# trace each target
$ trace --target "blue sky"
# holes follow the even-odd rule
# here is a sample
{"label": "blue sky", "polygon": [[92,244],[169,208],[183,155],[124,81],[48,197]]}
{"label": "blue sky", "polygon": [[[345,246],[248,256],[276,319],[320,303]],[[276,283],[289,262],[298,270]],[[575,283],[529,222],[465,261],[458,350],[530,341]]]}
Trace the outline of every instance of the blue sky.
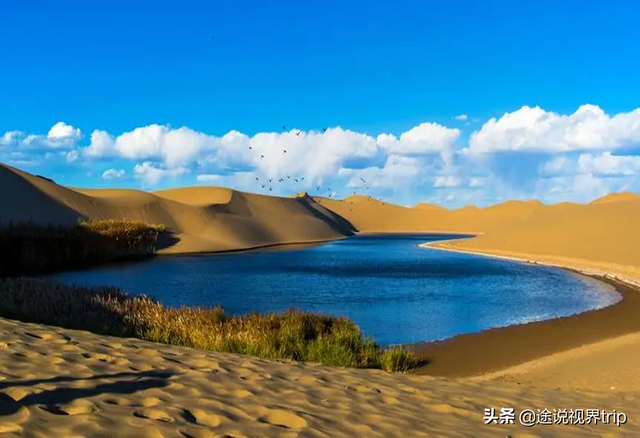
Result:
{"label": "blue sky", "polygon": [[471,203],[484,205],[510,198],[587,201],[608,191],[639,188],[640,107],[640,28],[634,18],[640,16],[640,3],[632,1],[378,1],[359,2],[317,1],[58,1],[0,0],[0,160],[31,172],[47,175],[64,184],[91,187],[117,186],[150,189],[195,184],[229,185],[244,190],[263,192],[262,182],[293,174],[306,182],[272,184],[271,194],[287,194],[304,190],[342,197],[356,190],[403,204],[429,200],[453,207]]}

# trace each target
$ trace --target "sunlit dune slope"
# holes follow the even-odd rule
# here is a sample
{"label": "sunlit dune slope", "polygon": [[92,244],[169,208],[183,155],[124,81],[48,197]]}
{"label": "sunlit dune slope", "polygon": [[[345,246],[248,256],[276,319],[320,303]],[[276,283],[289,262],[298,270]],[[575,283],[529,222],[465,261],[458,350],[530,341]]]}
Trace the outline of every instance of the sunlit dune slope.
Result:
{"label": "sunlit dune slope", "polygon": [[499,228],[470,240],[453,244],[458,247],[474,250],[492,250],[507,251],[526,254],[580,259],[627,266],[640,267],[640,226],[640,198],[617,202],[595,202],[588,205],[571,204],[567,203],[541,207],[534,213],[518,221],[504,221]]}
{"label": "sunlit dune slope", "polygon": [[429,203],[424,202],[416,204],[414,208],[419,210],[435,212],[443,212],[448,210],[444,207],[436,204],[433,204]]}
{"label": "sunlit dune slope", "polygon": [[69,189],[5,165],[0,165],[0,217],[4,222],[30,220],[39,223],[73,223],[82,217],[101,219],[116,219],[135,220],[166,225],[173,234],[164,244],[163,252],[186,252],[231,250],[285,243],[307,242],[340,238],[352,233],[352,227],[347,221],[305,196],[293,198],[276,198],[217,188],[193,188],[169,190],[155,194],[134,190],[99,190]]}
{"label": "sunlit dune slope", "polygon": [[634,193],[628,192],[621,192],[617,193],[612,193],[600,198],[593,201],[592,204],[598,204],[615,202],[634,201],[640,201],[640,195]]}

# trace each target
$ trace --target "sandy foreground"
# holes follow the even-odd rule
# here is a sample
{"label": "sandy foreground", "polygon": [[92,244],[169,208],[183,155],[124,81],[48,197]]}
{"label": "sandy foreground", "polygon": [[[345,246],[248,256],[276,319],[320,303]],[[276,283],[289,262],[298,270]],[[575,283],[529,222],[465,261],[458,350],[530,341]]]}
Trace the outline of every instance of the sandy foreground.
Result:
{"label": "sandy foreground", "polygon": [[[601,436],[634,436],[640,417],[640,392],[622,387],[605,390],[590,390],[588,384],[581,389],[561,390],[511,382],[478,381],[392,374],[374,370],[350,370],[307,364],[273,362],[234,355],[205,352],[150,343],[133,339],[110,338],[89,333],[0,319],[0,364],[0,431],[18,436],[194,436]],[[529,428],[519,425],[484,425],[484,409],[514,408],[517,413],[525,409],[596,409],[626,413],[627,423],[619,427],[614,424],[582,425],[539,425]]]}
{"label": "sandy foreground", "polygon": [[[424,369],[433,375],[401,375],[372,370],[348,370],[309,364],[271,362],[253,358],[207,352],[0,319],[0,432],[18,436],[552,436],[636,436],[640,414],[640,333],[635,316],[640,309],[640,295],[630,286],[620,286],[624,301],[602,310],[549,322],[492,330],[475,335],[457,337],[433,348],[434,363]],[[340,201],[301,194],[290,198],[266,196],[213,187],[186,188],[152,193],[133,190],[75,190],[0,164],[1,220],[32,220],[55,223],[72,223],[81,217],[136,220],[167,225],[172,234],[160,247],[162,254],[238,250],[262,246],[332,240],[360,232],[435,232],[482,233],[473,239],[439,244],[447,249],[497,255],[578,269],[597,275],[607,274],[631,281],[640,282],[640,236],[636,226],[640,211],[640,196],[628,194],[611,195],[587,205],[565,204],[546,206],[536,202],[513,201],[482,209],[471,207],[451,211],[426,204],[411,209],[356,195]],[[518,414],[523,410],[596,409],[627,414],[627,424],[538,425],[528,428],[518,424]],[[515,408],[515,425],[483,424],[486,408]]]}

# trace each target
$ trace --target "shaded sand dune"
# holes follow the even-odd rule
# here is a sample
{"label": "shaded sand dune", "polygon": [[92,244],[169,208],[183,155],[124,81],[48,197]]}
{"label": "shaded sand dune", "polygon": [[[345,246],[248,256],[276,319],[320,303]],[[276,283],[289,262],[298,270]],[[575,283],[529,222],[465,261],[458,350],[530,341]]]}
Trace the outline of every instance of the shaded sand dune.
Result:
{"label": "shaded sand dune", "polygon": [[[615,389],[606,391],[541,389],[516,383],[467,381],[423,376],[388,374],[382,371],[340,369],[311,364],[273,362],[229,354],[221,354],[155,344],[132,339],[111,338],[82,332],[0,319],[0,363],[13,365],[0,369],[0,431],[12,436],[50,437],[55,436],[112,436],[115,430],[122,437],[210,437],[305,436],[313,437],[462,436],[472,437],[519,436],[631,436],[637,430],[640,417],[639,393]],[[623,412],[628,416],[628,423],[619,428],[611,424],[573,426],[559,425],[536,426],[531,429],[518,425],[483,424],[484,408],[513,407],[518,414],[522,409],[595,408]]]}
{"label": "shaded sand dune", "polygon": [[340,238],[352,234],[353,228],[347,221],[317,203],[307,196],[292,198],[278,198],[213,187],[187,188],[150,193],[134,190],[103,190],[69,189],[10,167],[0,165],[0,200],[2,221],[29,220],[40,223],[73,223],[79,218],[140,220],[147,223],[162,224],[169,228],[177,242],[160,250],[167,253],[234,250],[279,244],[320,241]]}

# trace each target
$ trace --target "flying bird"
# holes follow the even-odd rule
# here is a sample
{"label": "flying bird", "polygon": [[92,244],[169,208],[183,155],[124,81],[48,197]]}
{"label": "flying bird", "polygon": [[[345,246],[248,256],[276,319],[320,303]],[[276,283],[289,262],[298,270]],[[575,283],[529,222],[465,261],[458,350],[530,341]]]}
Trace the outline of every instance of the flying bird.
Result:
{"label": "flying bird", "polygon": [[253,147],[249,146],[249,149],[252,150],[252,148]]}
{"label": "flying bird", "polygon": [[264,159],[265,158],[264,155],[261,155],[261,158]]}
{"label": "flying bird", "polygon": [[287,175],[287,178],[290,179],[290,175]]}
{"label": "flying bird", "polygon": [[272,190],[272,188],[270,186],[269,189],[270,193]]}
{"label": "flying bird", "polygon": [[323,133],[326,132],[327,128],[325,127],[321,129],[323,130],[322,131]]}
{"label": "flying bird", "polygon": [[266,185],[264,184],[262,184],[262,188],[265,188]]}
{"label": "flying bird", "polygon": [[299,136],[301,132],[302,131],[297,131],[296,134],[296,136]]}
{"label": "flying bird", "polygon": [[286,125],[283,125],[282,128],[283,131],[287,130],[286,129]]}
{"label": "flying bird", "polygon": [[286,155],[287,151],[287,150],[283,150],[283,151]]}
{"label": "flying bird", "polygon": [[301,179],[303,182],[305,178],[303,177]]}
{"label": "flying bird", "polygon": [[360,178],[363,183],[366,183],[366,181],[362,178]]}
{"label": "flying bird", "polygon": [[297,183],[298,181],[297,177],[296,179],[293,180]]}
{"label": "flying bird", "polygon": [[272,180],[270,177],[268,180],[271,184]]}
{"label": "flying bird", "polygon": [[260,179],[257,177],[255,177],[255,180],[257,181]]}

